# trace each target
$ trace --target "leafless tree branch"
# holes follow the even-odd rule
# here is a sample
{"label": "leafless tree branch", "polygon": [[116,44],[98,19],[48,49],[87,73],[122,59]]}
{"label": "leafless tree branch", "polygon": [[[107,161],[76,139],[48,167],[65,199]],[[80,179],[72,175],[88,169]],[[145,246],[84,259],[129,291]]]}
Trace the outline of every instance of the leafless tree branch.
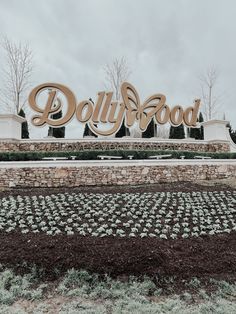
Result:
{"label": "leafless tree branch", "polygon": [[219,72],[213,65],[206,70],[206,72],[199,76],[201,92],[202,96],[203,108],[203,112],[205,120],[210,120],[216,117],[218,107],[221,99],[220,95],[216,95],[216,86],[218,82],[219,74]]}
{"label": "leafless tree branch", "polygon": [[16,44],[12,42],[6,37],[1,41],[1,46],[5,54],[5,65],[2,70],[2,75],[4,84],[0,91],[1,102],[9,112],[10,111],[13,113],[18,114],[22,108],[23,108],[27,98],[26,93],[30,85],[30,81],[33,69],[33,59],[32,52],[28,45]]}
{"label": "leafless tree branch", "polygon": [[120,100],[120,87],[123,81],[127,80],[130,76],[131,72],[124,57],[122,57],[119,59],[117,58],[113,60],[111,64],[107,64],[104,68],[105,77],[106,83],[106,87],[110,89],[114,92],[115,100]]}

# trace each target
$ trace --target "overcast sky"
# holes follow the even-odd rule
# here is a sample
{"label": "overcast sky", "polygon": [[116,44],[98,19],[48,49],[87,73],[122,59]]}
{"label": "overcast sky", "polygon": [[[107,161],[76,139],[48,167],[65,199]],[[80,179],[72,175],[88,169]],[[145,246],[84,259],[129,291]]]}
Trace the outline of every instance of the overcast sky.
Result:
{"label": "overcast sky", "polygon": [[[10,40],[29,43],[34,53],[35,68],[32,80],[32,86],[51,81],[64,84],[70,87],[76,95],[78,101],[92,97],[95,100],[97,92],[104,89],[104,76],[103,67],[115,58],[125,57],[132,72],[129,81],[134,84],[143,100],[154,93],[162,93],[166,95],[168,105],[173,106],[180,103],[184,108],[190,105],[196,97],[201,97],[198,76],[211,66],[215,67],[219,70],[218,83],[215,87],[216,94],[222,96],[218,111],[218,117],[223,118],[223,111],[235,129],[236,127],[236,105],[235,101],[236,83],[236,44],[235,40],[236,30],[236,2],[228,0],[144,0],[85,0],[0,0],[0,36],[7,36]],[[67,126],[66,137],[73,138],[81,136],[82,129],[77,120]],[[47,128],[37,130],[31,127],[31,137],[42,137],[46,135]],[[0,52],[0,66],[4,67],[4,59]]]}

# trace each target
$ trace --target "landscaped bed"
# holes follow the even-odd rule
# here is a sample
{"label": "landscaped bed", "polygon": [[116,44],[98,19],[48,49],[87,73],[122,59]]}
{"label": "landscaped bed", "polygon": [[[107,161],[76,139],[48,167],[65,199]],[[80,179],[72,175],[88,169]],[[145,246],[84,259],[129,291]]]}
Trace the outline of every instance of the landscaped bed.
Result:
{"label": "landscaped bed", "polygon": [[6,266],[14,268],[21,272],[25,272],[34,264],[43,269],[46,277],[51,279],[71,268],[82,269],[101,274],[108,274],[113,277],[134,275],[141,276],[147,275],[160,278],[175,277],[177,282],[194,277],[205,278],[217,278],[234,280],[236,271],[236,190],[223,186],[203,186],[184,183],[182,184],[154,185],[146,187],[124,187],[90,188],[89,194],[87,189],[47,189],[10,191],[1,193],[0,231],[0,263]]}
{"label": "landscaped bed", "polygon": [[0,203],[0,231],[8,233],[16,231],[24,234],[29,233],[45,233],[49,235],[57,235],[64,234],[69,236],[77,234],[81,236],[106,237],[106,236],[130,238],[137,237],[143,237],[166,239],[189,238],[210,235],[229,233],[236,230],[236,191],[226,191],[161,192],[153,192],[99,193],[73,192],[55,193],[48,195],[34,195],[30,196],[24,195],[2,197]]}

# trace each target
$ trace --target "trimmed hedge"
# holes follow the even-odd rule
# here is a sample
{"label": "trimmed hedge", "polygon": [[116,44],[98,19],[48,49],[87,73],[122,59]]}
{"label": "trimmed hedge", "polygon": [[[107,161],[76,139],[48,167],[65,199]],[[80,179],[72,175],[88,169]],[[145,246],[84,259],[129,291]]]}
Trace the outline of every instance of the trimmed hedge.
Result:
{"label": "trimmed hedge", "polygon": [[98,160],[97,156],[101,155],[122,156],[123,159],[129,159],[128,156],[133,155],[133,159],[146,159],[150,156],[155,155],[164,155],[171,154],[171,159],[180,159],[182,155],[187,159],[192,159],[196,156],[206,156],[210,157],[214,159],[236,159],[236,153],[217,153],[185,151],[181,151],[159,150],[158,151],[152,150],[139,150],[141,151],[133,150],[121,150],[97,151],[92,151],[88,151],[68,152],[9,152],[4,152],[0,153],[0,161],[28,161],[41,160],[45,157],[67,157],[68,159],[72,159],[71,156],[76,156],[76,160]]}

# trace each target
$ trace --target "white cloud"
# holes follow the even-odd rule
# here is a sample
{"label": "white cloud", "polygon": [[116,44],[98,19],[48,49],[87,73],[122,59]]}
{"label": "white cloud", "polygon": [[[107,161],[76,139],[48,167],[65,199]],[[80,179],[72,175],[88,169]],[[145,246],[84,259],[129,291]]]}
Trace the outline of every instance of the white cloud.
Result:
{"label": "white cloud", "polygon": [[[236,50],[235,38],[236,22],[234,15],[236,7],[235,1],[203,0],[196,1],[192,0],[161,1],[155,0],[138,1],[120,0],[47,0],[38,1],[26,0],[1,0],[0,5],[0,35],[6,35],[12,40],[29,42],[35,55],[35,71],[33,79],[34,85],[48,81],[59,82],[69,86],[77,96],[78,101],[89,97],[96,98],[96,92],[104,88],[103,66],[116,57],[125,56],[129,62],[132,72],[130,82],[134,84],[143,99],[153,93],[158,92],[165,94],[169,105],[181,104],[185,107],[191,104],[198,92],[199,83],[196,76],[211,65],[216,65],[220,70],[219,84],[216,93],[224,93],[225,97],[222,101],[220,112],[225,112],[227,118],[231,120],[232,125],[236,129],[236,112],[234,91],[236,86],[236,64],[235,60]],[[82,127],[78,125],[77,129],[74,121],[72,125],[68,125],[67,134],[71,137],[76,137],[79,128],[80,135]],[[34,131],[32,126],[32,136],[40,136],[41,130]],[[5,64],[0,52],[0,67]]]}

